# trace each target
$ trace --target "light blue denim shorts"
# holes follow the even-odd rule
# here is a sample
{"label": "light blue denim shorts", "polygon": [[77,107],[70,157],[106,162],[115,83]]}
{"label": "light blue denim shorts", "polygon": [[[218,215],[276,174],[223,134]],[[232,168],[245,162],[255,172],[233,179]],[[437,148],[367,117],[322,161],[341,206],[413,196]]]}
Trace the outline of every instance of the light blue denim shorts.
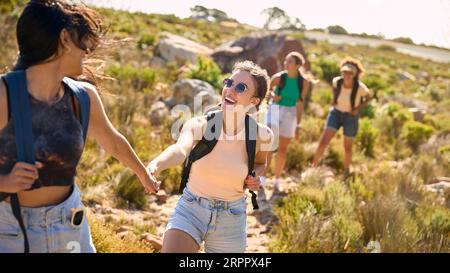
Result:
{"label": "light blue denim shorts", "polygon": [[233,202],[229,202],[210,199],[198,196],[189,191],[186,186],[169,221],[166,230],[175,229],[183,231],[188,234],[196,241],[199,247],[204,241],[205,253],[241,253],[245,252],[246,246],[246,201],[247,197],[243,197]]}
{"label": "light blue denim shorts", "polygon": [[[55,206],[33,208],[21,207],[22,215],[27,232],[31,253],[91,253],[96,252],[91,236],[87,219],[85,214],[82,224],[78,226],[72,226],[71,221],[71,209],[83,208],[78,188],[74,185],[71,195],[63,202]],[[24,237],[17,221],[12,212],[10,203],[5,202],[0,202],[0,253],[24,253]]]}

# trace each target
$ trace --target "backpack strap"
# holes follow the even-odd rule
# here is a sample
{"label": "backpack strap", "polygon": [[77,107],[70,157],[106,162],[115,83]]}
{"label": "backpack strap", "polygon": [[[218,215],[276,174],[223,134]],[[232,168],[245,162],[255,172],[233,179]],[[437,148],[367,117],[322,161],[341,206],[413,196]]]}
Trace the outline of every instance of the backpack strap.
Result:
{"label": "backpack strap", "polygon": [[[79,104],[81,116],[81,122],[83,133],[83,138],[84,142],[86,142],[88,127],[89,127],[90,105],[90,99],[88,94],[85,89],[81,84],[74,80],[66,76],[63,80],[64,83],[70,88],[77,99]],[[78,113],[77,109],[74,109],[75,113]]]}
{"label": "backpack strap", "polygon": [[[278,96],[281,96],[282,91],[284,88],[285,87],[288,75],[288,73],[287,72],[283,72],[280,76],[280,82],[278,86]],[[303,77],[300,72],[299,74],[298,72],[297,81],[297,86],[299,91],[300,97],[300,101],[301,99],[302,101],[301,96],[303,85]]]}
{"label": "backpack strap", "polygon": [[222,128],[222,111],[213,111],[208,113],[207,118],[207,127],[205,133],[202,138],[195,146],[191,151],[189,155],[185,160],[183,169],[182,173],[182,177],[179,190],[179,193],[182,194],[185,187],[188,181],[191,167],[193,163],[197,160],[210,153],[213,149],[219,139]]}
{"label": "backpack strap", "polygon": [[301,73],[299,71],[297,79],[297,84],[299,92],[299,99],[302,103],[303,101],[302,97],[303,87],[303,83],[304,79]]}
{"label": "backpack strap", "polygon": [[[245,118],[245,124],[246,148],[248,159],[248,175],[255,177],[254,164],[256,152],[256,144],[258,125],[254,119],[247,114]],[[255,210],[259,209],[257,201],[257,196],[254,191],[250,190],[252,196],[251,200],[252,200],[253,209]]]}
{"label": "backpack strap", "polygon": [[352,88],[351,99],[351,106],[353,110],[355,107],[355,102],[359,87],[359,80],[355,80]]}
{"label": "backpack strap", "polygon": [[[359,86],[359,80],[355,80],[353,86],[352,85],[351,102],[351,106],[353,110],[355,108],[355,104],[356,98],[358,92]],[[341,91],[343,84],[343,79],[344,78],[340,77],[337,82],[337,84],[336,88],[333,88],[334,98],[334,104],[337,104],[337,101]]]}
{"label": "backpack strap", "polygon": [[280,82],[278,86],[278,94],[276,95],[281,96],[282,91],[284,88],[286,83],[287,77],[287,72],[283,72],[280,76]]}
{"label": "backpack strap", "polygon": [[[9,98],[15,138],[18,160],[19,162],[23,162],[31,164],[35,164],[34,146],[32,130],[32,124],[28,90],[27,89],[27,82],[25,70],[19,70],[8,73],[4,76],[9,92]],[[16,192],[13,194],[5,194],[11,197],[11,208],[14,216],[18,222],[24,237],[24,252],[29,254],[29,242],[21,211],[20,203]]]}
{"label": "backpack strap", "polygon": [[336,87],[333,88],[333,96],[334,94],[333,102],[336,106],[337,102],[337,101],[340,94],[343,83],[343,79],[341,76],[337,81]]}

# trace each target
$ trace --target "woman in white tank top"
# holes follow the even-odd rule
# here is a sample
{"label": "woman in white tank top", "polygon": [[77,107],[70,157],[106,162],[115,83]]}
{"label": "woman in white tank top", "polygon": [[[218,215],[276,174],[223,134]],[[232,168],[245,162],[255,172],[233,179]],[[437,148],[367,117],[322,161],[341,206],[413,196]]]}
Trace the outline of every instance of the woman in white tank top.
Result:
{"label": "woman in white tank top", "polygon": [[[255,191],[259,190],[260,184],[259,175],[263,173],[266,166],[267,154],[272,145],[273,135],[271,130],[267,126],[259,124],[256,145],[255,167],[256,177],[248,176],[248,162],[245,143],[245,115],[253,107],[257,108],[265,96],[268,88],[268,78],[267,73],[254,63],[247,61],[235,64],[234,71],[229,79],[225,79],[222,94],[222,101],[220,106],[223,119],[222,129],[218,140],[211,152],[193,163],[190,172],[188,183],[167,226],[164,238],[162,252],[197,252],[200,248],[200,244],[205,243],[205,252],[244,252],[246,245],[246,205],[245,188]],[[183,163],[192,149],[202,137],[206,129],[207,123],[206,116],[190,118],[183,126],[177,142],[169,147],[149,163],[148,170],[156,177],[163,170]]]}

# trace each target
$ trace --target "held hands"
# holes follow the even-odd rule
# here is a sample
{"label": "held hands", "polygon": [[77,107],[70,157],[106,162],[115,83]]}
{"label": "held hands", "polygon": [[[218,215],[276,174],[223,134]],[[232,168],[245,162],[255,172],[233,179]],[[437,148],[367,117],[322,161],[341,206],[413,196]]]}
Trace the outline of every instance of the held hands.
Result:
{"label": "held hands", "polygon": [[250,190],[254,191],[258,191],[261,185],[260,176],[254,177],[250,175],[245,179],[244,184],[244,188],[248,188]]}
{"label": "held hands", "polygon": [[5,176],[1,177],[0,181],[1,183],[1,188],[3,192],[12,193],[16,193],[25,190],[31,189],[32,185],[39,177],[38,170],[42,168],[43,164],[40,162],[36,162],[34,165],[22,162],[17,162],[9,174]]}
{"label": "held hands", "polygon": [[160,190],[161,181],[158,181],[156,177],[156,167],[152,164],[151,163],[147,166],[146,171],[147,171],[146,176],[141,179],[140,179],[142,184],[143,184],[145,191],[146,194],[156,193]]}

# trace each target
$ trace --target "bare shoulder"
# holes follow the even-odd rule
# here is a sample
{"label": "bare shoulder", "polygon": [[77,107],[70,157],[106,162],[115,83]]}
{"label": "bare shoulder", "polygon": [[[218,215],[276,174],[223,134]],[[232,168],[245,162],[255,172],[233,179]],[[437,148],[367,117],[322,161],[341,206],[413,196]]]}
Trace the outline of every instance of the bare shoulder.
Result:
{"label": "bare shoulder", "polygon": [[362,93],[366,95],[370,94],[370,91],[368,87],[361,81],[359,81],[359,88],[362,92]]}
{"label": "bare shoulder", "polygon": [[91,99],[94,97],[98,97],[98,92],[96,86],[90,83],[83,81],[77,81],[77,83],[83,87],[86,91]]}
{"label": "bare shoulder", "polygon": [[202,137],[207,126],[207,121],[206,116],[198,116],[189,119],[182,124],[181,134],[185,134],[192,135],[193,137],[194,142],[194,146]]}
{"label": "bare shoulder", "polygon": [[341,76],[336,76],[338,77],[334,77],[332,80],[332,86],[335,87],[337,86],[337,82],[341,79]]}

